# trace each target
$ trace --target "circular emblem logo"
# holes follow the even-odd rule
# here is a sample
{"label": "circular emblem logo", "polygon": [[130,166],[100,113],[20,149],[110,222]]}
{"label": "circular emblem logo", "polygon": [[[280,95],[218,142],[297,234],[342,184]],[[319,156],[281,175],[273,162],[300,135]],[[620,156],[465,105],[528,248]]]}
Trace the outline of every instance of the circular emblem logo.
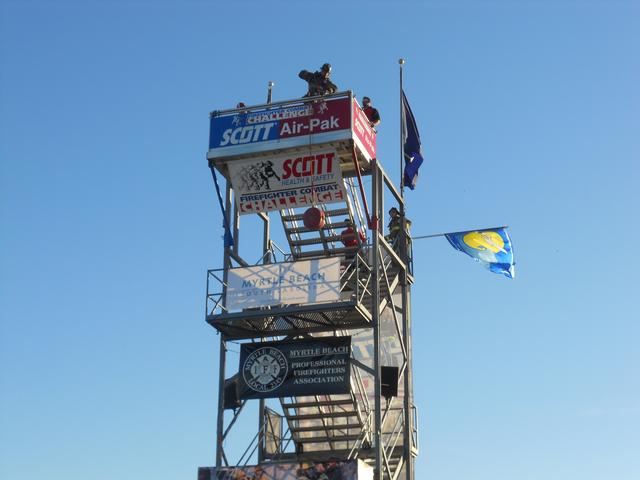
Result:
{"label": "circular emblem logo", "polygon": [[467,233],[463,238],[464,243],[468,245],[468,246],[477,250],[489,250],[494,253],[504,252],[504,241],[498,233],[492,231],[480,232],[476,232]]}
{"label": "circular emblem logo", "polygon": [[287,362],[285,356],[278,349],[271,347],[265,347],[258,349],[250,354],[245,361],[243,367],[243,376],[246,383],[252,390],[259,392],[268,392],[277,388],[283,383],[286,377],[288,370]]}

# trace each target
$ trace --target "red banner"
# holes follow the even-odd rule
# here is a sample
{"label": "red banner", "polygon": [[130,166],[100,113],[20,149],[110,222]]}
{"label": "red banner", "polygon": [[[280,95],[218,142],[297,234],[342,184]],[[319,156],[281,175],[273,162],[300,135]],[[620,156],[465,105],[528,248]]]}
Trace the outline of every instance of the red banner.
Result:
{"label": "red banner", "polygon": [[321,99],[308,103],[312,110],[312,114],[308,116],[303,116],[295,118],[281,120],[279,127],[279,138],[283,139],[296,136],[309,135],[347,129],[349,128],[349,101],[348,98],[326,101]]}
{"label": "red banner", "polygon": [[376,133],[370,125],[370,123],[366,115],[354,99],[352,104],[353,122],[353,130],[354,138],[358,144],[363,153],[367,156],[369,160],[376,158]]}

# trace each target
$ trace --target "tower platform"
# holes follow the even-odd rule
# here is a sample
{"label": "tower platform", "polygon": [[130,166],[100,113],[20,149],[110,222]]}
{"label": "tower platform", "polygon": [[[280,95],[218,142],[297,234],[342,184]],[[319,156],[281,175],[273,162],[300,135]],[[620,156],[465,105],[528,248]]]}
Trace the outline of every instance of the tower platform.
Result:
{"label": "tower platform", "polygon": [[[223,292],[223,270],[208,270],[207,292],[207,322],[230,339],[236,340],[261,337],[295,335],[305,332],[309,333],[371,327],[375,309],[373,297],[373,274],[370,259],[367,258],[367,246],[354,255],[353,259],[348,261],[340,256],[340,269],[339,280],[335,286],[336,294],[330,301],[308,301],[298,304],[285,303],[259,307],[251,307],[232,310],[222,304]],[[383,311],[388,305],[387,299],[400,285],[400,270],[396,263],[398,259],[394,254],[388,254],[384,258],[379,275],[384,276],[386,281],[380,281],[378,310]],[[248,279],[250,273],[243,269],[239,269]],[[277,268],[278,264],[270,264],[269,269]],[[262,273],[266,279],[272,273]]]}
{"label": "tower platform", "polygon": [[343,177],[355,176],[355,167],[352,156],[354,148],[362,173],[370,173],[371,160],[376,158],[376,131],[370,127],[368,120],[350,90],[330,95],[291,100],[240,108],[211,112],[209,147],[207,159],[230,181],[229,162],[250,158],[254,160],[285,152],[292,157],[305,156],[323,149],[333,149],[337,154]]}

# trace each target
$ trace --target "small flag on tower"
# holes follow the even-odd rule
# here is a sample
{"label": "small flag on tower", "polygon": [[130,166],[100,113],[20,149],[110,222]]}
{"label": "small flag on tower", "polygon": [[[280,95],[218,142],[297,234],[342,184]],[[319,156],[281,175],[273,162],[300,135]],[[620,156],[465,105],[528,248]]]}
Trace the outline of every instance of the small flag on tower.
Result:
{"label": "small flag on tower", "polygon": [[418,171],[423,161],[420,137],[414,116],[403,91],[402,92],[402,117],[404,137],[404,157],[405,161],[403,185],[409,187],[412,191],[415,187],[418,179]]}
{"label": "small flag on tower", "polygon": [[458,250],[467,254],[482,264],[488,269],[493,272],[502,274],[510,278],[514,278],[515,271],[511,241],[505,227],[489,229],[450,233],[445,235],[450,244]]}

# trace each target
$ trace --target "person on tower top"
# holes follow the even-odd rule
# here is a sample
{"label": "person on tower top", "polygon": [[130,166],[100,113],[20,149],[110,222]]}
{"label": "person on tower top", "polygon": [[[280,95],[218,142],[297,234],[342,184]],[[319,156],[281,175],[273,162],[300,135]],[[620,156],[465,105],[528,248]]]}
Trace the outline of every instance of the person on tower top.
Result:
{"label": "person on tower top", "polygon": [[365,96],[362,98],[363,108],[362,108],[368,119],[371,127],[375,129],[375,128],[381,121],[379,113],[377,109],[372,106],[370,97]]}
{"label": "person on tower top", "polygon": [[323,95],[335,93],[337,90],[337,86],[331,82],[329,78],[331,71],[331,65],[328,63],[324,63],[319,71],[311,72],[303,70],[297,75],[308,83],[308,90],[304,97],[310,97],[319,95]]}

